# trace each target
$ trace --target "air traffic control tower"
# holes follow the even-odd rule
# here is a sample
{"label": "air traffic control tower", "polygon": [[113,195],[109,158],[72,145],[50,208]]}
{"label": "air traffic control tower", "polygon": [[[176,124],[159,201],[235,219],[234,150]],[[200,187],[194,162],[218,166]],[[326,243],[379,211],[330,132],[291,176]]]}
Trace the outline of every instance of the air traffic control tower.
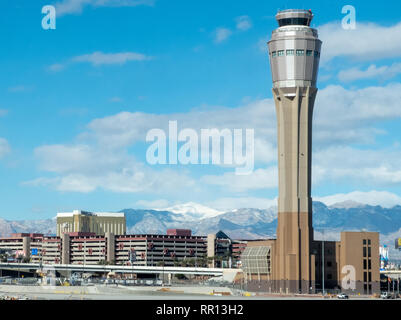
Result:
{"label": "air traffic control tower", "polygon": [[321,42],[318,38],[317,30],[309,27],[314,14],[309,10],[284,10],[277,13],[276,18],[280,27],[272,31],[272,38],[268,43],[273,85],[273,93],[276,109],[277,119],[279,183],[278,212],[277,240],[275,248],[274,273],[273,277],[279,290],[285,292],[308,292],[315,281],[315,256],[310,253],[313,239],[312,216],[311,181],[312,120],[313,109],[317,90],[316,86],[321,46]]}

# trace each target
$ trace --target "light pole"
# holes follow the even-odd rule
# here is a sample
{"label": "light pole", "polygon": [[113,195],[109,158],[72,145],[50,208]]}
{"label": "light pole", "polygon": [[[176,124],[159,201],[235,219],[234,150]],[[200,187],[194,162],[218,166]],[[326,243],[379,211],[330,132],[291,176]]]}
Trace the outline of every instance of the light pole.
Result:
{"label": "light pole", "polygon": [[322,229],[323,240],[322,241],[322,291],[323,297],[325,294],[325,277],[325,273],[324,268],[325,264],[324,251],[324,229]]}

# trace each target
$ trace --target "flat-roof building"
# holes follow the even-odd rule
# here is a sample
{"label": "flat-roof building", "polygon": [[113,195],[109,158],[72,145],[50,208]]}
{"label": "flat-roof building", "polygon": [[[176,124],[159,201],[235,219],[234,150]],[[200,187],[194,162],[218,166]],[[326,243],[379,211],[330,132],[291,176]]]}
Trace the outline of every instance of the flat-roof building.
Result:
{"label": "flat-roof building", "polygon": [[61,236],[63,233],[78,232],[92,232],[98,235],[104,235],[107,231],[118,235],[122,235],[126,233],[126,221],[124,213],[104,212],[90,212],[79,210],[75,210],[71,212],[57,213],[57,236]]}
{"label": "flat-roof building", "polygon": [[169,229],[168,234],[150,234],[116,235],[110,232],[100,235],[93,232],[65,232],[60,236],[46,236],[42,234],[15,234],[7,238],[0,238],[0,249],[11,250],[20,254],[32,262],[48,264],[122,264],[146,266],[191,266],[206,267],[212,261],[212,266],[229,266],[231,247],[231,240],[222,232],[213,235],[214,242],[208,242],[208,236],[194,236],[189,229]]}

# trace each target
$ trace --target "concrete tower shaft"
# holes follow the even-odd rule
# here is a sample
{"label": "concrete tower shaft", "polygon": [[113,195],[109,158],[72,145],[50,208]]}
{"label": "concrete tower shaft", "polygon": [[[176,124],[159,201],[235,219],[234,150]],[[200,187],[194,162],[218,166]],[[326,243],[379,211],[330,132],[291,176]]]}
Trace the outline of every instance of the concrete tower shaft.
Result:
{"label": "concrete tower shaft", "polygon": [[278,219],[275,267],[274,276],[278,284],[278,290],[289,292],[308,292],[310,287],[314,288],[314,258],[310,253],[311,243],[313,239],[312,216],[311,183],[312,118],[314,103],[317,91],[316,84],[320,54],[321,44],[316,30],[309,27],[313,16],[311,11],[303,10],[284,10],[275,15],[280,27],[272,32],[272,38],[268,43],[273,85],[273,94],[276,106],[278,142],[279,189],[278,208]]}

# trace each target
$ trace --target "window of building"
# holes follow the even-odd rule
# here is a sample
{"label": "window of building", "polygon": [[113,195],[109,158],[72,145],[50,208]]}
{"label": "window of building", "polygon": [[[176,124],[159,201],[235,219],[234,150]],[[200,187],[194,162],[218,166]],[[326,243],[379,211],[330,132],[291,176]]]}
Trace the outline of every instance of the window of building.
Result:
{"label": "window of building", "polygon": [[368,239],[368,245],[371,245],[371,241],[372,240]]}
{"label": "window of building", "polygon": [[371,266],[371,260],[369,260],[368,263],[368,269],[369,269],[373,268]]}
{"label": "window of building", "polygon": [[278,21],[280,27],[290,25],[305,25],[305,26],[309,25],[310,21],[309,19],[305,18],[283,18]]}
{"label": "window of building", "polygon": [[363,269],[367,269],[367,261],[365,258],[363,261]]}
{"label": "window of building", "polygon": [[306,56],[312,56],[312,54],[313,50],[306,50]]}
{"label": "window of building", "polygon": [[367,272],[364,272],[364,282],[367,282]]}
{"label": "window of building", "polygon": [[278,56],[284,56],[284,50],[278,50],[277,52]]}
{"label": "window of building", "polygon": [[304,54],[304,50],[302,49],[297,49],[296,51],[296,55],[299,56],[303,56]]}
{"label": "window of building", "polygon": [[290,50],[286,50],[286,55],[289,56],[293,56],[294,54],[294,50],[292,49],[288,49]]}
{"label": "window of building", "polygon": [[368,274],[368,281],[371,282],[372,280],[372,274],[370,271]]}
{"label": "window of building", "polygon": [[366,257],[367,255],[367,248],[365,247],[363,247],[363,257]]}
{"label": "window of building", "polygon": [[317,51],[314,51],[314,55],[315,57],[319,57],[320,55],[321,54]]}
{"label": "window of building", "polygon": [[365,239],[363,239],[363,245],[366,245],[367,244],[367,240]]}
{"label": "window of building", "polygon": [[332,279],[332,274],[327,274],[327,279],[330,280]]}
{"label": "window of building", "polygon": [[368,257],[371,257],[371,247],[368,247]]}
{"label": "window of building", "polygon": [[327,266],[330,267],[332,266],[332,262],[331,261],[327,261]]}
{"label": "window of building", "polygon": [[272,53],[272,57],[276,57],[277,54],[276,51],[273,51]]}

